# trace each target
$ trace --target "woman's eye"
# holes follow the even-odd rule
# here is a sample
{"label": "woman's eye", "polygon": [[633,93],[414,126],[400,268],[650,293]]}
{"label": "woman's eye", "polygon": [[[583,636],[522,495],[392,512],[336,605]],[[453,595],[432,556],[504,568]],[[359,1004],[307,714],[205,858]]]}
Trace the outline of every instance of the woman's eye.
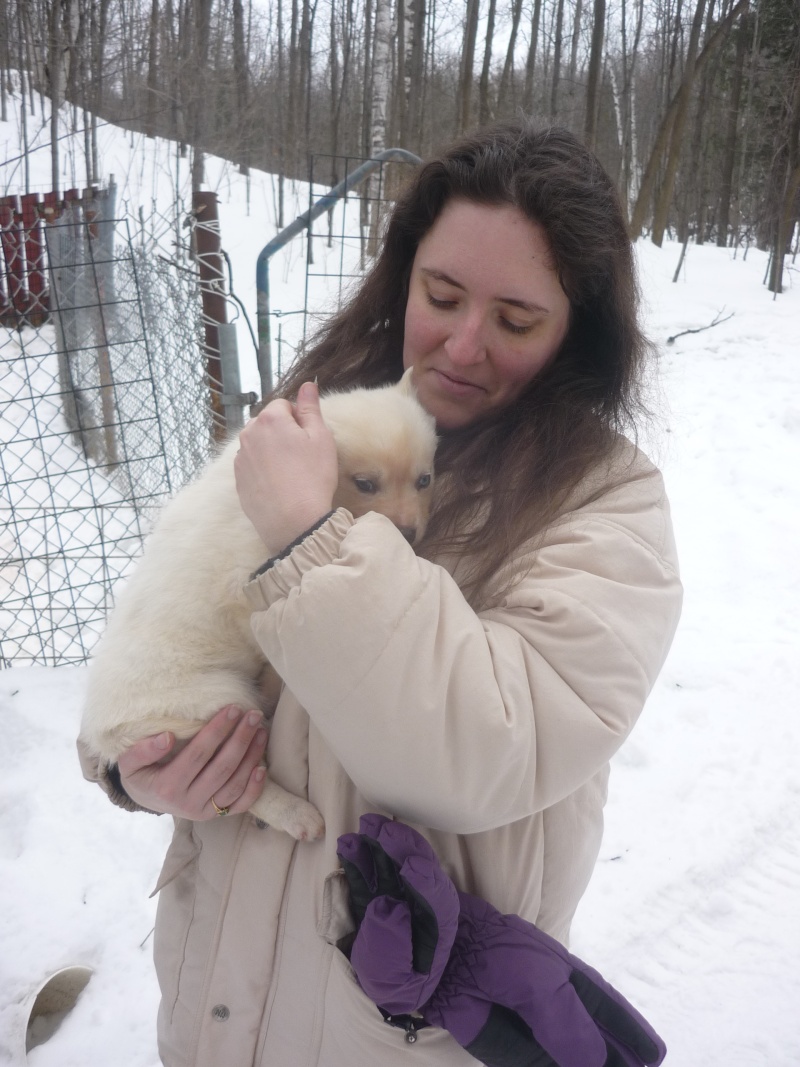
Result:
{"label": "woman's eye", "polygon": [[377,486],[375,482],[369,479],[360,477],[354,477],[353,481],[357,489],[361,492],[367,494],[374,494],[377,490]]}
{"label": "woman's eye", "polygon": [[503,328],[514,334],[524,334],[528,332],[532,329],[533,325],[532,323],[522,325],[514,323],[509,320],[501,318],[501,323]]}
{"label": "woman's eye", "polygon": [[456,302],[455,300],[438,298],[429,292],[428,291],[427,296],[428,303],[435,308],[445,309],[454,307]]}
{"label": "woman's eye", "polygon": [[429,487],[431,483],[431,475],[427,473],[420,476],[417,481],[416,486],[418,490],[421,490]]}

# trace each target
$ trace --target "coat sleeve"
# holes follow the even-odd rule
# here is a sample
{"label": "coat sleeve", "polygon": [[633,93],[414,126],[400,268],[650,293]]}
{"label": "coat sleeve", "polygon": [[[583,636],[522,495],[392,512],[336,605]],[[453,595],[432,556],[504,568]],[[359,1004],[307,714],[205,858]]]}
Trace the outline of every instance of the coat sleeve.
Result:
{"label": "coat sleeve", "polygon": [[666,656],[680,614],[681,592],[668,509],[659,473],[652,473],[611,490],[559,520],[531,555],[512,562],[524,574],[495,608],[475,613],[446,569],[416,555],[386,518],[372,513],[356,521],[341,509],[282,561],[248,585],[253,631],[262,649],[307,712],[360,792],[375,804],[401,818],[457,833],[475,833],[511,822],[553,805],[587,781],[606,763],[632,729]]}
{"label": "coat sleeve", "polygon": [[115,805],[129,811],[143,811],[155,814],[161,814],[140,806],[128,796],[122,784],[118,767],[114,765],[102,764],[97,756],[91,752],[87,745],[79,738],[76,742],[79,762],[83,776],[86,780],[98,784]]}

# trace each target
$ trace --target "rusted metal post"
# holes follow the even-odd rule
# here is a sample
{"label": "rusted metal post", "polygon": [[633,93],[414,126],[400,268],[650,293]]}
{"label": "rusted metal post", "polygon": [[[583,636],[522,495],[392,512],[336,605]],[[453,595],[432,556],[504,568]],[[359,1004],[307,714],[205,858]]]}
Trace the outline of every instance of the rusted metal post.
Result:
{"label": "rusted metal post", "polygon": [[243,408],[255,403],[257,398],[254,392],[242,393],[241,388],[235,325],[227,322],[226,290],[216,194],[208,191],[194,192],[193,206],[195,217],[195,247],[200,273],[206,343],[206,363],[211,395],[215,442],[241,429],[244,423]]}

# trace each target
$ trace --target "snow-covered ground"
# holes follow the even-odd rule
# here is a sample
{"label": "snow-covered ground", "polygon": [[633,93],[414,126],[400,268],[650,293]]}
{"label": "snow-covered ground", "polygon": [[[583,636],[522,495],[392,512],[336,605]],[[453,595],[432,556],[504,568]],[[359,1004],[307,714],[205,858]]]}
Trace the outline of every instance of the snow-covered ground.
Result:
{"label": "snow-covered ground", "polygon": [[[669,1067],[797,1067],[800,1062],[800,775],[800,612],[800,498],[800,289],[797,271],[788,272],[788,291],[776,300],[763,288],[764,255],[691,246],[680,279],[672,283],[679,247],[638,246],[651,335],[662,345],[654,400],[661,416],[645,442],[666,473],[687,589],[684,616],[670,657],[634,735],[614,762],[605,839],[596,874],[576,917],[572,948],[623,990],[666,1037]],[[113,1059],[115,1067],[157,1067],[154,1029],[158,993],[149,956],[155,902],[149,898],[169,836],[169,819],[121,812],[80,778],[74,747],[86,668],[24,667],[0,673],[0,1064],[14,1064],[26,997],[49,973],[69,964],[87,964],[95,972],[77,1005],[50,1039],[29,1052],[27,1062],[38,1067],[80,1067]],[[223,233],[247,307],[253,313],[252,277],[258,252],[274,232],[272,179],[253,174],[248,187],[232,167],[211,161],[221,199]],[[175,188],[175,150],[152,142],[105,128],[107,173],[128,176],[125,196],[135,209]],[[16,128],[0,126],[0,161],[18,153]],[[301,257],[292,252],[278,273],[290,294]],[[707,331],[666,339],[732,313],[733,317]],[[10,178],[0,164],[0,185]]]}

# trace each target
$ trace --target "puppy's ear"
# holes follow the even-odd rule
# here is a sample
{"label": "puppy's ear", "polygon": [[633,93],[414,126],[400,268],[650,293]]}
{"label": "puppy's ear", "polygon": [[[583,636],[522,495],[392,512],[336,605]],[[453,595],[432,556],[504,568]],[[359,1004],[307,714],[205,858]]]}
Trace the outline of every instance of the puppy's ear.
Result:
{"label": "puppy's ear", "polygon": [[398,384],[398,389],[401,394],[415,398],[416,398],[416,393],[412,381],[412,372],[413,368],[409,367],[403,374]]}

